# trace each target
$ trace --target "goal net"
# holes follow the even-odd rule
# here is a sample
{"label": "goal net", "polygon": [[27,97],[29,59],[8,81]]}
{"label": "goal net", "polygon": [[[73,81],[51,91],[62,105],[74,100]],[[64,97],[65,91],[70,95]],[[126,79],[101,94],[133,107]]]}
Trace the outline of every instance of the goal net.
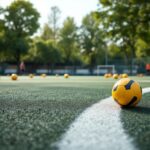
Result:
{"label": "goal net", "polygon": [[97,75],[103,75],[107,73],[109,73],[114,74],[115,72],[115,65],[98,65],[97,68]]}

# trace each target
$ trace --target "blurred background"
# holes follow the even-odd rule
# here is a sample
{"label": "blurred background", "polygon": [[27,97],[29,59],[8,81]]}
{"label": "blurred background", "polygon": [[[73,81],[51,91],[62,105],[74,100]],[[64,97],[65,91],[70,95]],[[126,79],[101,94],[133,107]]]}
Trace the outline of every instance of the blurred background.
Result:
{"label": "blurred background", "polygon": [[51,75],[68,73],[74,75],[102,75],[106,73],[127,73],[131,75],[142,74],[150,75],[150,1],[132,0],[125,1],[119,0],[88,0],[90,1],[80,0],[73,1],[67,0],[53,0],[49,1],[45,0],[41,1],[33,0],[0,0],[0,75],[6,75],[14,73],[20,73],[20,64],[24,62],[25,70],[25,74],[33,73],[38,74],[45,73]]}

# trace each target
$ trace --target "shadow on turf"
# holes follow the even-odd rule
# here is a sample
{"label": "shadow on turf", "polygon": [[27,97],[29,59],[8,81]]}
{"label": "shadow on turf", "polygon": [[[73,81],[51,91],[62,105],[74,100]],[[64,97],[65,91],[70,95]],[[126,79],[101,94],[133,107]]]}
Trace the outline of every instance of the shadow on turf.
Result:
{"label": "shadow on turf", "polygon": [[142,114],[148,114],[149,116],[150,112],[150,107],[144,106],[136,106],[138,107],[128,108],[122,108],[125,110],[132,112],[134,112]]}

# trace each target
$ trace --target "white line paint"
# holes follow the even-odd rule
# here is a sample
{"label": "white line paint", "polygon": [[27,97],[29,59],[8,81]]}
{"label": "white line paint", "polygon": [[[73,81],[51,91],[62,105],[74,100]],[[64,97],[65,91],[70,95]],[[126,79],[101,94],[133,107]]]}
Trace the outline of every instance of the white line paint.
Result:
{"label": "white line paint", "polygon": [[[126,134],[123,128],[120,118],[120,113],[121,109],[114,101],[111,97],[109,97],[93,105],[85,110],[75,121],[70,127],[68,131],[62,136],[62,140],[58,143],[57,147],[61,150],[112,150],[110,149],[117,150],[133,150],[137,149],[132,143],[132,139]],[[149,92],[150,92],[150,88],[144,88],[143,90],[143,94]]]}
{"label": "white line paint", "polygon": [[142,89],[142,93],[145,94],[150,92],[150,87]]}

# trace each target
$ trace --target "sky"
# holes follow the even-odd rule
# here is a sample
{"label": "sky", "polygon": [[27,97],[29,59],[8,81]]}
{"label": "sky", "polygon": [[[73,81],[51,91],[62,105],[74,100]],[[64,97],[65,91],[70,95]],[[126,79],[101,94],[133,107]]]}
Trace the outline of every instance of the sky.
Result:
{"label": "sky", "polygon": [[[62,23],[66,17],[71,16],[69,17],[73,17],[77,25],[79,26],[81,25],[81,21],[83,17],[91,11],[96,10],[98,8],[97,3],[98,5],[98,0],[29,0],[32,4],[33,2],[34,7],[37,9],[41,16],[40,20],[39,20],[41,27],[46,23],[48,22],[48,15],[50,14],[50,10],[52,6],[56,6],[60,9],[61,13],[61,17],[60,24],[62,24]],[[5,7],[10,4],[10,3],[15,0],[0,0],[0,6]]]}

